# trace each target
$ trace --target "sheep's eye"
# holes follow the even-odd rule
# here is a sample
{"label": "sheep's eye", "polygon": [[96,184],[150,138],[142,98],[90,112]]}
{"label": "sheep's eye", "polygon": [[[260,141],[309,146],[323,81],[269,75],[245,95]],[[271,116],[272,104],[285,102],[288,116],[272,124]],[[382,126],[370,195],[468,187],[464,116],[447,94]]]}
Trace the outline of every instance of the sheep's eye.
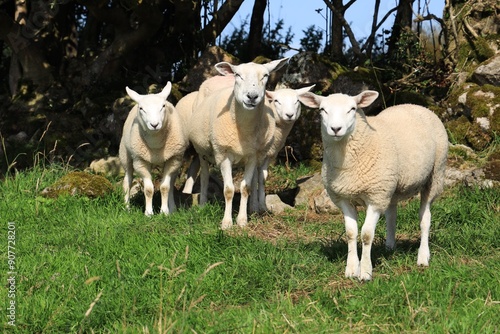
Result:
{"label": "sheep's eye", "polygon": [[349,113],[356,111],[356,109],[357,108],[353,107],[346,113],[350,114]]}
{"label": "sheep's eye", "polygon": [[242,76],[240,74],[236,73],[234,73],[235,78],[242,80],[243,80]]}
{"label": "sheep's eye", "polygon": [[141,107],[139,107],[139,110],[141,113],[145,113],[145,110]]}
{"label": "sheep's eye", "polygon": [[324,108],[320,108],[320,112],[325,114],[328,115],[328,113]]}
{"label": "sheep's eye", "polygon": [[262,78],[261,80],[263,81],[268,79],[269,75],[267,74],[265,74]]}
{"label": "sheep's eye", "polygon": [[281,104],[279,100],[274,100],[275,103],[280,104]]}

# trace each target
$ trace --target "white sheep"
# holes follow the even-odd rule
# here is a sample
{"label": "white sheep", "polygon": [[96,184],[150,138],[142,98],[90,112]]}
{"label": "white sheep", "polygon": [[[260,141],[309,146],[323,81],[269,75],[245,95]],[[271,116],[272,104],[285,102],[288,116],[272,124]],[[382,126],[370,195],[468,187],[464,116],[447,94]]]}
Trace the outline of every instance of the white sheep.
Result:
{"label": "white sheep", "polygon": [[[219,90],[226,88],[233,87],[235,80],[234,75],[218,75],[206,79],[200,86],[198,91],[194,91],[181,98],[176,105],[177,110],[181,116],[183,123],[184,129],[189,129],[189,124],[193,110],[204,98]],[[191,158],[191,162],[188,169],[185,183],[182,192],[191,195],[195,180],[200,168],[200,163],[199,158],[197,155],[193,157],[189,149],[187,158]]]}
{"label": "white sheep", "polygon": [[250,211],[254,212],[267,210],[265,199],[265,182],[268,176],[268,169],[270,162],[274,160],[280,151],[284,146],[287,138],[294,124],[301,114],[301,104],[298,97],[311,90],[315,85],[311,86],[298,89],[285,88],[272,91],[266,91],[267,102],[273,112],[275,123],[274,139],[272,144],[268,151],[262,164],[258,167],[253,179]]}
{"label": "white sheep", "polygon": [[153,215],[152,201],[154,190],[151,173],[153,166],[159,166],[162,172],[162,180],[160,185],[161,199],[161,212],[167,214],[175,210],[175,204],[173,194],[175,178],[182,163],[183,156],[188,144],[187,136],[182,127],[181,120],[174,107],[167,99],[171,91],[172,83],[168,82],[161,92],[156,94],[141,95],[126,86],[127,93],[137,104],[131,110],[125,122],[119,150],[119,157],[125,172],[123,187],[125,194],[125,204],[129,207],[130,191],[132,183],[134,169],[143,181],[145,200],[145,215]]}
{"label": "white sheep", "polygon": [[241,198],[237,221],[238,226],[245,226],[248,220],[247,213],[248,198],[253,175],[256,167],[265,157],[265,153],[272,142],[272,136],[274,132],[274,122],[272,112],[264,103],[266,85],[270,73],[279,69],[288,62],[288,57],[265,64],[248,63],[235,65],[225,62],[218,63],[214,67],[223,75],[235,75],[235,82],[233,87],[217,90],[201,100],[193,110],[189,131],[189,138],[199,155],[201,168],[200,177],[201,186],[200,199],[200,204],[204,204],[207,199],[208,177],[208,163],[214,163],[220,168],[224,185],[225,210],[221,225],[222,230],[229,228],[233,225],[232,216],[232,202],[235,190],[232,175],[232,167],[237,164],[244,165],[244,176],[240,186]]}
{"label": "white sheep", "polygon": [[[447,133],[442,123],[436,115],[422,106],[407,104],[390,107],[374,117],[366,117],[361,108],[369,106],[379,95],[374,91],[365,91],[356,96],[337,94],[324,97],[307,92],[300,100],[307,106],[320,109],[321,115],[321,128],[324,150],[322,172],[323,183],[333,202],[342,210],[345,220],[348,253],[345,273],[346,277],[357,277],[361,280],[370,280],[372,276],[372,265],[370,254],[376,225],[381,214],[385,213],[386,221],[386,248],[393,249],[395,245],[396,213],[398,201],[408,198],[420,192],[421,199],[420,210],[421,239],[417,261],[417,265],[428,266],[430,257],[428,241],[431,221],[430,205],[441,192],[443,187],[448,145]],[[357,221],[357,214],[354,202],[366,205],[366,218],[361,230],[362,251],[361,260],[358,258],[356,245],[358,232]]]}

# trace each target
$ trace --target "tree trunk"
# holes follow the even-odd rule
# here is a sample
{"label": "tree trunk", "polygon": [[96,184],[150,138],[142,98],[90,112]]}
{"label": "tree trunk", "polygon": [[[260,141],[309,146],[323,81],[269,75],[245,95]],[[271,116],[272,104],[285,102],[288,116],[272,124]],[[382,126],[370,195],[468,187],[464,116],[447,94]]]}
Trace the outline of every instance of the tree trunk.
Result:
{"label": "tree trunk", "polygon": [[266,8],[267,4],[267,0],[256,0],[253,7],[250,25],[248,45],[248,58],[243,60],[249,61],[255,58],[260,55],[262,47],[262,40],[264,24],[264,15]]}
{"label": "tree trunk", "polygon": [[244,0],[226,0],[224,3],[216,13],[214,13],[213,18],[204,28],[202,32],[202,40],[205,45],[213,45],[216,39],[221,33],[236,13],[240,7]]}
{"label": "tree trunk", "polygon": [[330,46],[331,58],[333,61],[343,63],[345,59],[343,48],[343,41],[344,39],[342,19],[345,12],[343,4],[343,0],[331,0],[332,4],[337,10],[336,12],[332,12],[333,16],[331,23],[331,44]]}
{"label": "tree trunk", "polygon": [[406,30],[411,32],[412,22],[412,17],[413,13],[412,8],[414,0],[400,0],[397,11],[393,27],[391,36],[388,42],[388,55],[390,59],[397,51],[398,47],[397,44],[401,37],[402,33]]}

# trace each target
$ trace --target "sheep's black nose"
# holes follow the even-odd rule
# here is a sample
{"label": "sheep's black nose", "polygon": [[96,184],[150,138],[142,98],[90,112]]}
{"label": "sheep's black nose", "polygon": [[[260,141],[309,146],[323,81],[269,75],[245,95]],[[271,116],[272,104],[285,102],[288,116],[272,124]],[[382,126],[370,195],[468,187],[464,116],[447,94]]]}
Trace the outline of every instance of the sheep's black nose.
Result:
{"label": "sheep's black nose", "polygon": [[159,123],[154,123],[156,124],[150,123],[153,128],[156,129],[158,127]]}
{"label": "sheep's black nose", "polygon": [[286,116],[288,119],[292,119],[293,115],[294,114],[288,114],[287,112]]}
{"label": "sheep's black nose", "polygon": [[337,134],[341,129],[341,127],[331,127],[331,130],[335,133],[333,134]]}
{"label": "sheep's black nose", "polygon": [[258,98],[258,94],[254,93],[247,93],[247,97],[250,101],[254,101]]}

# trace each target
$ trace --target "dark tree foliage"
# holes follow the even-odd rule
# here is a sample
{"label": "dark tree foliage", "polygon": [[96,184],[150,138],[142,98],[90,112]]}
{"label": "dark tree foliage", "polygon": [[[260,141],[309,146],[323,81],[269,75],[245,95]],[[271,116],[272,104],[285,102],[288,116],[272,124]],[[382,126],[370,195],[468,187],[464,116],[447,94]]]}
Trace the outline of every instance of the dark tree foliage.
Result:
{"label": "dark tree foliage", "polygon": [[[275,59],[282,58],[289,48],[289,46],[293,39],[294,35],[291,31],[291,26],[284,33],[284,22],[281,18],[275,25],[273,29],[264,29],[261,50],[261,54],[271,59]],[[223,49],[239,58],[243,62],[247,62],[253,60],[249,58],[248,47],[248,21],[244,20],[241,27],[235,29],[229,36],[225,36],[222,41],[221,46]]]}
{"label": "dark tree foliage", "polygon": [[323,32],[322,30],[311,24],[307,29],[302,31],[304,33],[304,37],[300,39],[300,44],[303,51],[309,51],[319,53],[321,46],[322,46]]}

